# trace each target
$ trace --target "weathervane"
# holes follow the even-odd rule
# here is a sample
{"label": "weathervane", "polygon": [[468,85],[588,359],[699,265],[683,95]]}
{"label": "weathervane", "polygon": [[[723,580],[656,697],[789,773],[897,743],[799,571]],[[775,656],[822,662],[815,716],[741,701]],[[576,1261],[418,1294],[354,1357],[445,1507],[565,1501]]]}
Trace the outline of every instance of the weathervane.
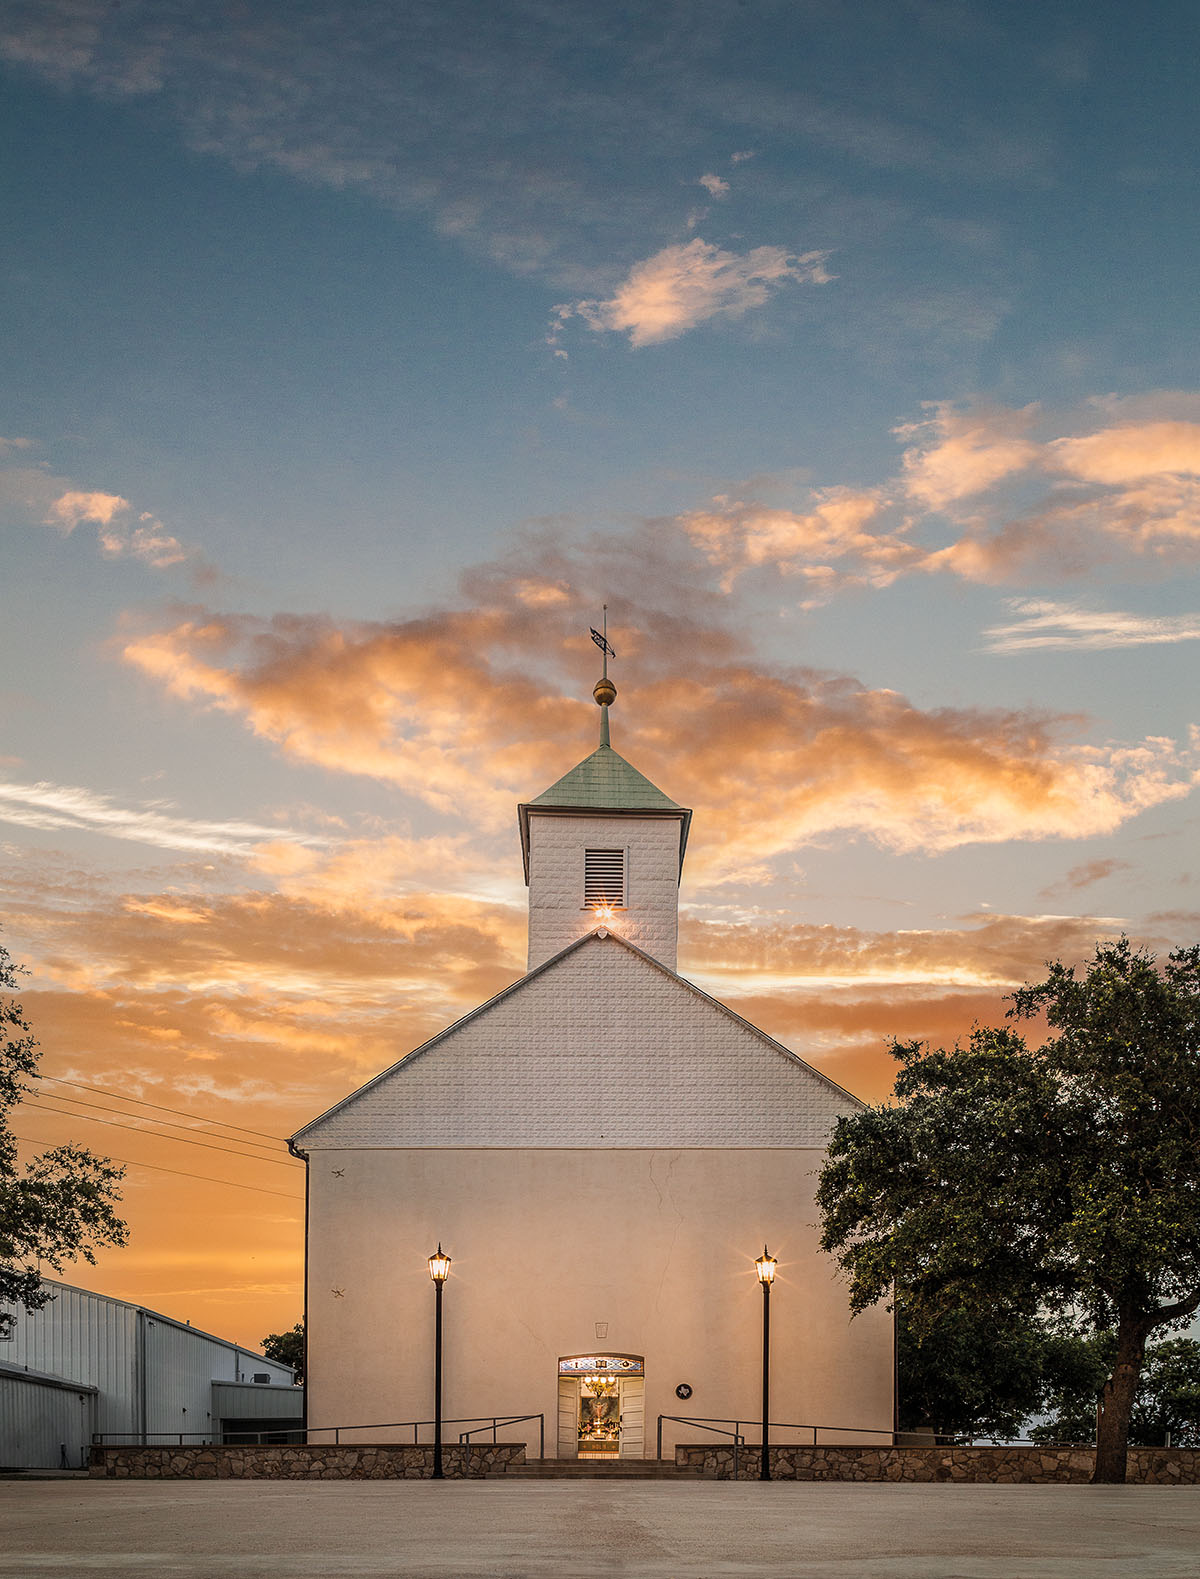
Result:
{"label": "weathervane", "polygon": [[593,691],[594,699],[601,708],[600,744],[607,747],[610,743],[608,710],[617,695],[616,687],[608,677],[607,662],[610,656],[615,658],[616,654],[607,639],[607,604],[603,608],[603,631],[598,631],[594,628],[590,628],[590,634],[593,641],[601,650],[603,655],[603,672]]}

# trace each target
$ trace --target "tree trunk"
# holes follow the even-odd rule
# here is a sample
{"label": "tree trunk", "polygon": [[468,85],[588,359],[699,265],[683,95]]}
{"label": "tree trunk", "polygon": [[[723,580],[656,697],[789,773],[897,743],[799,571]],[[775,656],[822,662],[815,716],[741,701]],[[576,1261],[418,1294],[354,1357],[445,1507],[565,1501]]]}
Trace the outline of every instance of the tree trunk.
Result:
{"label": "tree trunk", "polygon": [[1097,1447],[1092,1483],[1124,1484],[1126,1476],[1127,1448],[1131,1414],[1142,1366],[1148,1328],[1146,1322],[1130,1311],[1121,1311],[1119,1319],[1117,1338],[1117,1356],[1113,1374],[1106,1383],[1101,1394],[1097,1425]]}

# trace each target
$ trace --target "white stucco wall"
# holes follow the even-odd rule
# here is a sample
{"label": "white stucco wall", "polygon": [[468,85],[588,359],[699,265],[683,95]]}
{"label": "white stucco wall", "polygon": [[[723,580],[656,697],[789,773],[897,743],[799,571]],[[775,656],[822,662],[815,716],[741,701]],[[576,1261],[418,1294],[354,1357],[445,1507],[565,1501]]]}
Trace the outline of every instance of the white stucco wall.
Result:
{"label": "white stucco wall", "polygon": [[[646,1453],[655,1451],[655,1422],[659,1413],[755,1419],[759,1411],[762,1300],[752,1261],[766,1243],[780,1262],[772,1299],[772,1417],[780,1421],[889,1431],[892,1418],[891,1319],[876,1309],[850,1322],[843,1287],[818,1249],[812,1193],[820,1149],[431,1149],[315,1149],[311,1162],[309,1424],[374,1426],[432,1416],[434,1291],[425,1262],[439,1241],[454,1260],[445,1295],[445,1416],[545,1412],[548,1454],[554,1455],[558,1356],[598,1350],[644,1354],[646,1366]],[[603,1101],[585,1089],[576,1094],[583,1108]],[[685,1404],[674,1395],[681,1381],[695,1389]],[[678,1429],[679,1440],[703,1437],[694,1427]],[[597,1339],[596,1322],[608,1322],[607,1337]]]}
{"label": "white stucco wall", "polygon": [[584,853],[587,848],[626,848],[627,905],[615,915],[614,926],[628,939],[674,971],[677,959],[680,817],[593,816],[565,815],[530,809],[530,852],[528,969],[541,964],[597,925],[594,913],[584,908]]}

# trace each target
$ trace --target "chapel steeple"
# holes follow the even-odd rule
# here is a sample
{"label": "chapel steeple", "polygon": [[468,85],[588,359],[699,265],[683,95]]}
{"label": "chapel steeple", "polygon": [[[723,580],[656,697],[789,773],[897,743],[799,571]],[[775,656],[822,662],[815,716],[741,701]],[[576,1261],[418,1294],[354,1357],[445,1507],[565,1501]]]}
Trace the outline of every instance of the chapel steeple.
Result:
{"label": "chapel steeple", "polygon": [[618,693],[607,673],[607,659],[613,654],[605,633],[591,632],[604,653],[604,672],[592,693],[601,710],[600,745],[541,795],[518,807],[525,879],[529,887],[529,970],[598,926],[608,927],[675,971],[677,962],[678,887],[692,812],[667,796],[610,746],[609,710]]}
{"label": "chapel steeple", "polygon": [[592,639],[602,650],[602,676],[593,689],[593,697],[601,709],[600,742],[601,746],[610,746],[609,709],[616,698],[617,691],[615,686],[608,676],[608,657],[616,655],[607,640],[607,604],[603,608],[603,631],[598,633],[593,628],[590,632]]}

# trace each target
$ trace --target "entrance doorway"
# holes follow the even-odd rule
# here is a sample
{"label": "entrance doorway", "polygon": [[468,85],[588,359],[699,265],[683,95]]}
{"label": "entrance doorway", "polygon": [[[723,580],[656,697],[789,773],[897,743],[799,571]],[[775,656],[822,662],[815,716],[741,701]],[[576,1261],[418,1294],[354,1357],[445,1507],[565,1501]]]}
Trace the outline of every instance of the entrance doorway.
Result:
{"label": "entrance doorway", "polygon": [[608,1354],[561,1357],[558,1363],[558,1456],[583,1459],[642,1458],[645,1452],[644,1360],[641,1356]]}

